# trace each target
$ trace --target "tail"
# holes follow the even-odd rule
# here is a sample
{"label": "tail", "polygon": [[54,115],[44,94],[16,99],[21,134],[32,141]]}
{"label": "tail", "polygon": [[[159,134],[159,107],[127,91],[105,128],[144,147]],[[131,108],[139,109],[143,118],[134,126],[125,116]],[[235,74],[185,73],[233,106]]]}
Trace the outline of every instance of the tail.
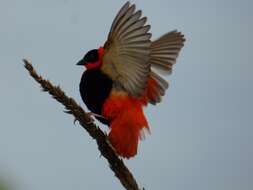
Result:
{"label": "tail", "polygon": [[[183,34],[180,34],[182,33],[176,31],[172,31],[172,32],[167,33],[151,43],[151,56],[150,61],[152,70],[156,69],[158,73],[163,74],[170,74],[172,71],[172,67],[175,63],[180,51],[184,44],[185,39]],[[151,89],[149,90],[153,92],[148,94],[155,94],[155,97],[154,95],[149,97],[149,101],[151,104],[155,104],[160,102],[161,100],[161,95],[162,97],[165,93],[165,92],[168,87],[169,86],[167,81],[157,74],[156,72],[152,71],[151,74],[150,80],[154,80],[157,84],[155,86],[153,81],[152,86],[150,81],[148,85],[147,89]]]}
{"label": "tail", "polygon": [[110,118],[111,120],[109,138],[110,141],[113,146],[118,154],[123,157],[128,158],[135,156],[137,153],[139,139],[141,138],[143,128],[144,129],[148,129],[148,124],[142,110],[142,103],[138,100],[134,98],[126,96],[116,96],[114,97],[109,97],[105,102],[103,108],[103,114],[106,118]]}

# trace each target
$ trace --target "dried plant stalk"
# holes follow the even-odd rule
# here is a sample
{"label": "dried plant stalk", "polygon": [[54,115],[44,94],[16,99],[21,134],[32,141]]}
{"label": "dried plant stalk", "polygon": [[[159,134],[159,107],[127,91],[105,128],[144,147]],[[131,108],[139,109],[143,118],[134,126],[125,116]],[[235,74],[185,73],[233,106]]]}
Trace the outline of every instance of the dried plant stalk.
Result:
{"label": "dried plant stalk", "polygon": [[103,157],[105,157],[107,160],[111,169],[124,187],[128,190],[139,190],[137,183],[133,176],[129,170],[125,165],[122,159],[119,158],[111,146],[108,142],[107,135],[103,133],[98,126],[95,125],[92,118],[79,106],[73,98],[66,96],[59,86],[55,86],[48,80],[46,80],[39,76],[35,70],[32,65],[28,60],[24,59],[23,62],[25,63],[24,66],[29,72],[32,77],[40,84],[43,90],[49,93],[52,97],[65,106],[67,113],[72,114],[75,118],[80,124],[89,134],[92,138],[96,140],[99,149]]}

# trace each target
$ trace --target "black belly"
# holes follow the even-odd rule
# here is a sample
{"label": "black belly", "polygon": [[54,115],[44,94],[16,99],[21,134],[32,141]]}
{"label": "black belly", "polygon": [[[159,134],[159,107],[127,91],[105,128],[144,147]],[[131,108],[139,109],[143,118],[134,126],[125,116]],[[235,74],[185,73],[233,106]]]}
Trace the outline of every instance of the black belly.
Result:
{"label": "black belly", "polygon": [[[98,69],[91,69],[86,71],[85,71],[82,76],[79,88],[82,99],[90,111],[97,114],[101,115],[103,103],[109,95],[111,91],[112,87],[112,80],[104,74]],[[97,117],[97,119],[103,123],[108,125],[109,121],[105,119]]]}

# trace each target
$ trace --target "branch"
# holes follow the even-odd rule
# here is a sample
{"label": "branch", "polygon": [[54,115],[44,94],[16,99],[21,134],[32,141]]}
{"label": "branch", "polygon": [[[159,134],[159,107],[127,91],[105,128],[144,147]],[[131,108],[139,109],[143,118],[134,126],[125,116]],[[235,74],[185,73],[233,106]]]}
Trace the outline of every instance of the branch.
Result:
{"label": "branch", "polygon": [[66,96],[59,86],[55,86],[48,80],[43,79],[42,77],[37,74],[33,67],[31,63],[25,59],[22,61],[25,63],[24,66],[29,72],[32,77],[39,83],[44,91],[49,93],[52,97],[65,106],[67,113],[72,114],[75,118],[75,120],[79,121],[80,125],[87,131],[92,138],[96,140],[99,149],[103,157],[105,157],[107,160],[111,169],[119,180],[126,190],[140,190],[135,179],[129,170],[124,164],[122,160],[116,154],[111,146],[108,142],[107,135],[103,133],[98,126],[95,125],[92,118],[79,106],[73,98]]}

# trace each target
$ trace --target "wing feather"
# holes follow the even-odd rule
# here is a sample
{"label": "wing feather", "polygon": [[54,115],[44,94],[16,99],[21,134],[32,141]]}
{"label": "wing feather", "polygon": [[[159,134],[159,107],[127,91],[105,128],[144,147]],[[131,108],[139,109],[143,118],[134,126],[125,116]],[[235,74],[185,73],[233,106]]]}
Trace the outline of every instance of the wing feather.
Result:
{"label": "wing feather", "polygon": [[118,37],[116,36],[120,33],[121,29],[121,28],[125,28],[125,25],[128,25],[129,21],[129,20],[133,14],[135,10],[135,5],[131,5],[123,16],[120,18],[115,26],[114,30],[112,34],[112,38],[114,37]]}
{"label": "wing feather", "polygon": [[183,34],[180,34],[182,33],[175,31],[171,31],[173,32],[169,32],[162,36],[158,39],[153,42],[152,41],[151,48],[151,59],[150,57],[151,66],[166,74],[170,74],[172,71],[172,67],[175,63],[180,51],[184,44],[185,39]]}
{"label": "wing feather", "polygon": [[146,34],[150,29],[150,25],[148,25],[144,26],[144,23],[145,25],[147,19],[145,17],[143,18],[132,25],[125,31],[120,35],[120,37],[128,39],[126,38],[128,38],[137,36]]}
{"label": "wing feather", "polygon": [[152,42],[150,41],[151,33],[149,33],[150,25],[146,25],[147,18],[142,16],[142,10],[136,10],[136,6],[127,2],[120,10],[113,21],[104,48],[103,64],[102,65],[101,70],[113,80],[116,88],[123,89],[131,95],[135,97],[140,97],[143,93],[147,86],[148,79],[151,77],[155,80],[157,84],[154,88],[156,96],[152,99],[150,99],[150,103],[154,104],[161,101],[161,99],[169,85],[167,81],[163,79],[160,75],[153,71],[153,67],[159,71],[168,74],[172,72],[172,68],[175,63],[179,53],[184,44],[185,39],[182,33],[175,31],[169,32]]}
{"label": "wing feather", "polygon": [[111,37],[112,34],[116,24],[117,24],[118,20],[123,16],[128,9],[130,5],[130,2],[126,2],[120,10],[113,21],[110,31],[108,36]]}
{"label": "wing feather", "polygon": [[151,40],[150,42],[151,34],[147,32],[149,31],[150,27],[149,25],[145,25],[147,18],[145,17],[141,18],[142,12],[139,10],[135,11],[135,4],[131,5],[128,1],[120,10],[113,22],[109,33],[108,38],[104,46],[103,64],[101,68],[103,72],[110,76],[114,82],[133,96],[137,97],[141,95],[145,89],[147,84],[148,79],[150,75],[151,67],[150,59],[151,45]]}
{"label": "wing feather", "polygon": [[[180,51],[183,46],[185,41],[184,37],[181,33],[176,31],[172,31],[172,32],[167,33],[158,39],[153,42],[152,41],[150,59],[151,67],[159,70],[156,70],[162,74],[169,74],[172,72],[172,68],[175,63]],[[152,69],[151,74],[151,78],[153,78],[157,83],[157,85],[155,89],[156,97],[150,100],[150,103],[155,104],[161,101],[161,95],[162,97],[165,93],[165,92],[169,85],[167,81],[164,79]]]}

